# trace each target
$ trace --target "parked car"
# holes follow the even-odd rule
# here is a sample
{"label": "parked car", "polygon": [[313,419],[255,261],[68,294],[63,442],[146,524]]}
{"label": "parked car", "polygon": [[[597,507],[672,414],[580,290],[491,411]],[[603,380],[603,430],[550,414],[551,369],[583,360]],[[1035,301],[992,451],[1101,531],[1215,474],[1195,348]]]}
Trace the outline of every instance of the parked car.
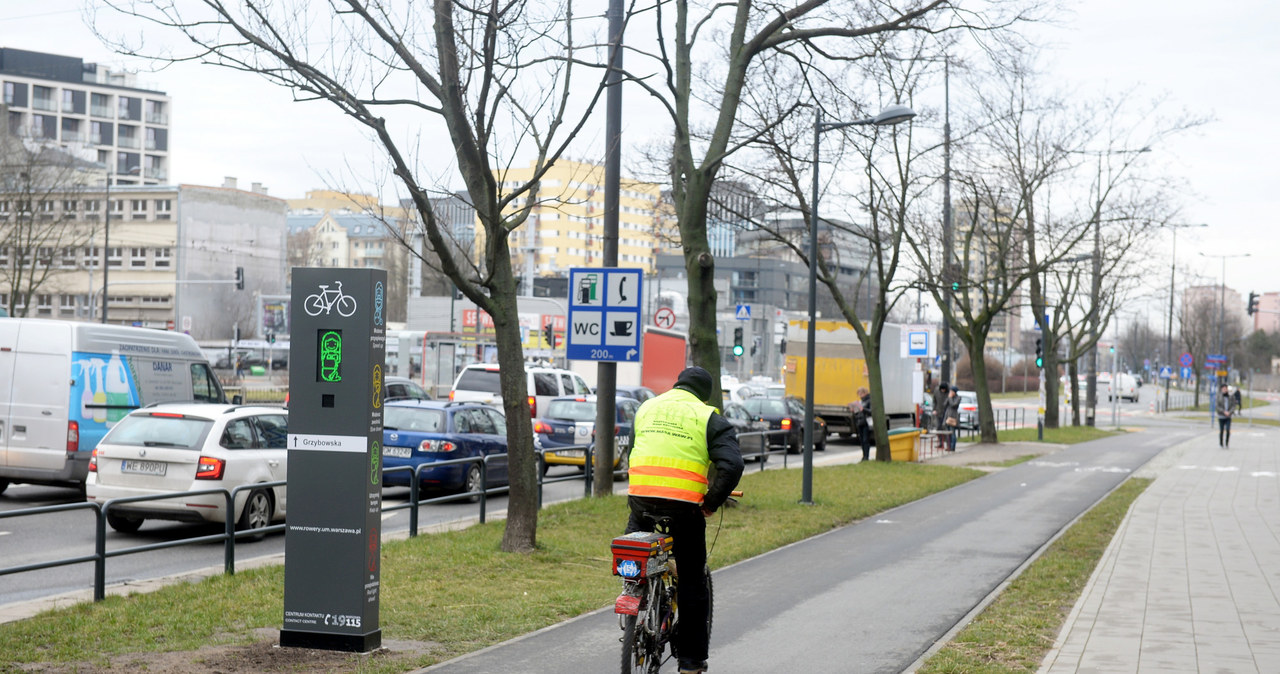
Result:
{"label": "parked car", "polygon": [[[590,388],[578,373],[567,370],[544,367],[526,367],[527,391],[532,418],[537,418],[539,413],[552,398],[567,395],[587,395],[591,393]],[[499,366],[495,364],[473,364],[464,367],[456,379],[449,396],[451,401],[464,402],[477,402],[501,408],[502,398],[499,377]]]}
{"label": "parked car", "polygon": [[617,395],[627,397],[634,399],[640,403],[644,402],[651,398],[656,397],[657,394],[648,387],[642,386],[621,385],[616,387],[616,391]]}
{"label": "parked car", "polygon": [[[786,448],[791,453],[799,453],[803,447],[803,425],[804,415],[803,404],[794,398],[785,398],[781,399],[764,397],[748,399],[740,404],[750,415],[769,424],[768,430],[787,430],[789,433],[770,436],[770,447],[775,448]],[[825,451],[827,439],[827,430],[825,421],[821,417],[814,415],[814,450]]]}
{"label": "parked car", "polygon": [[420,385],[408,378],[396,376],[387,376],[384,380],[384,401],[407,400],[432,400],[431,396]]}
{"label": "parked car", "polygon": [[[1115,397],[1133,402],[1138,401],[1138,386],[1135,377],[1127,373],[1119,373],[1114,377],[1114,381],[1110,380],[1106,383],[1107,389],[1107,400],[1110,401]],[[1101,378],[1098,385],[1101,386]]]}
{"label": "parked car", "polygon": [[[384,470],[404,466],[414,467],[453,459],[505,455],[507,451],[506,420],[501,410],[477,403],[411,400],[389,401],[384,407],[382,460]],[[420,486],[431,489],[477,492],[482,488],[482,468],[477,462],[425,468],[420,473]],[[508,463],[505,457],[489,460],[485,473],[485,486],[499,486],[508,483]],[[383,486],[408,486],[411,480],[410,472],[383,473]]]}
{"label": "parked car", "polygon": [[979,428],[979,418],[978,403],[976,392],[972,391],[959,391],[957,394],[960,400],[959,413],[959,428],[963,429],[976,430]]}
{"label": "parked car", "polygon": [[[86,488],[87,500],[101,503],[116,498],[221,488],[227,489],[287,479],[287,410],[277,407],[190,403],[171,403],[150,406],[130,413],[112,428],[93,451]],[[225,522],[228,516],[223,495],[207,495],[113,505],[107,513],[107,522],[116,532],[136,532],[148,518],[200,522]],[[258,529],[286,516],[286,486],[241,491],[236,498],[231,516],[239,530]]]}
{"label": "parked car", "polygon": [[78,487],[84,484],[92,451],[103,436],[133,410],[154,403],[184,401],[227,402],[222,389],[204,354],[189,335],[176,332],[91,323],[29,318],[8,318],[0,322],[0,493],[12,482]]}
{"label": "parked car", "polygon": [[[534,447],[553,451],[545,452],[544,472],[549,465],[572,465],[585,468],[585,451],[581,449],[555,449],[562,447],[592,445],[594,441],[598,396],[569,396],[552,399],[547,405],[545,414],[534,422]],[[613,464],[615,470],[627,470],[634,417],[641,403],[635,399],[618,395],[615,404],[615,454]]]}
{"label": "parked car", "polygon": [[749,436],[743,437],[743,433],[762,431],[769,431],[769,423],[750,414],[741,403],[728,403],[724,408],[722,414],[734,428],[739,435],[738,439],[741,452],[744,457],[759,455],[765,451],[765,444],[767,436]]}

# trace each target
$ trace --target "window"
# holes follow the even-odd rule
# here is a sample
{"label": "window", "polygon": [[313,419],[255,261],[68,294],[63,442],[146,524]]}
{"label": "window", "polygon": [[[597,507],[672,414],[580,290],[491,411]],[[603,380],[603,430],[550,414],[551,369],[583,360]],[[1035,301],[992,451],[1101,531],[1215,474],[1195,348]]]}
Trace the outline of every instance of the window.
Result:
{"label": "window", "polygon": [[3,98],[4,104],[10,106],[17,105],[16,98],[16,84],[12,82],[5,82],[3,86]]}
{"label": "window", "polygon": [[100,266],[100,252],[98,247],[94,246],[95,247],[84,247],[85,268],[96,269]]}
{"label": "window", "polygon": [[101,203],[97,200],[85,200],[82,205],[86,215],[91,216],[95,216],[99,214],[101,209]]}
{"label": "window", "polygon": [[287,449],[287,418],[282,415],[263,415],[254,418],[257,428],[258,435],[261,441],[261,446],[270,449]]}
{"label": "window", "polygon": [[73,247],[63,247],[60,252],[59,266],[62,268],[75,268],[77,265],[76,253],[77,249]]}
{"label": "window", "polygon": [[138,149],[141,145],[140,139],[137,126],[132,125],[120,124],[117,129],[118,135],[118,139],[117,144],[123,148]]}
{"label": "window", "polygon": [[[94,145],[109,145],[113,144],[113,128],[110,123],[95,121],[91,121],[89,125],[89,142]],[[106,163],[100,152],[99,158],[99,162]]]}
{"label": "window", "polygon": [[230,420],[225,427],[219,443],[222,447],[229,449],[253,449],[256,443],[252,421],[248,418]]}
{"label": "window", "polygon": [[60,298],[59,312],[63,314],[74,314],[76,307],[76,296],[72,295],[61,295]]}
{"label": "window", "polygon": [[37,315],[52,315],[52,294],[37,294]]}
{"label": "window", "polygon": [[113,200],[109,203],[111,219],[120,219],[125,211],[124,207],[125,205],[123,200]]}
{"label": "window", "polygon": [[123,247],[111,247],[107,249],[108,257],[108,267],[122,267]]}
{"label": "window", "polygon": [[111,96],[105,94],[91,93],[91,113],[93,117],[111,118]]}
{"label": "window", "polygon": [[167,124],[167,117],[165,103],[161,101],[145,100],[146,123],[151,124]]}
{"label": "window", "polygon": [[49,111],[56,111],[56,107],[54,101],[54,91],[52,88],[38,85],[33,85],[32,90],[33,97],[32,104],[33,109]]}
{"label": "window", "polygon": [[146,248],[130,248],[130,268],[146,268]]}
{"label": "window", "polygon": [[75,113],[75,91],[68,89],[62,89],[62,112],[67,113]]}
{"label": "window", "polygon": [[159,199],[155,201],[155,210],[157,214],[164,213],[169,213],[171,210],[171,200],[167,199]]}
{"label": "window", "polygon": [[44,268],[51,266],[53,264],[54,250],[52,247],[39,247],[37,250],[36,263],[37,267]]}
{"label": "window", "polygon": [[137,199],[131,201],[131,209],[134,216],[145,215],[147,208],[147,200]]}
{"label": "window", "polygon": [[546,372],[533,372],[534,388],[534,394],[540,396],[555,396],[560,395],[555,374]]}
{"label": "window", "polygon": [[140,121],[141,117],[141,99],[123,96],[117,97],[117,111],[119,119],[134,121]]}
{"label": "window", "polygon": [[78,202],[75,200],[62,200],[62,209],[65,213],[70,214],[74,214],[78,209]]}
{"label": "window", "polygon": [[56,140],[58,127],[56,117],[51,115],[46,115],[34,114],[32,117],[32,136],[48,140]]}
{"label": "window", "polygon": [[52,213],[55,209],[55,205],[53,201],[42,200],[37,203],[37,208],[39,212],[44,213]]}
{"label": "window", "polygon": [[206,402],[219,403],[223,402],[221,392],[212,373],[209,369],[207,364],[197,363],[190,366],[192,385],[192,399],[198,402]]}
{"label": "window", "polygon": [[9,267],[9,257],[10,251],[9,247],[5,246],[0,248],[0,269]]}
{"label": "window", "polygon": [[154,268],[169,268],[170,266],[171,248],[157,248],[154,252]]}

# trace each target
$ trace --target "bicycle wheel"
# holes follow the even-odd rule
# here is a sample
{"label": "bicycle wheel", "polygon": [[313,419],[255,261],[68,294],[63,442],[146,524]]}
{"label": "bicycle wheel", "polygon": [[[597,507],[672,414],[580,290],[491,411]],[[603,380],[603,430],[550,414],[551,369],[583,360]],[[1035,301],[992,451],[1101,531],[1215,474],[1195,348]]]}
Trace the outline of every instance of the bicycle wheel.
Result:
{"label": "bicycle wheel", "polygon": [[658,674],[661,666],[661,654],[653,637],[646,632],[643,626],[645,611],[639,616],[626,616],[624,623],[624,635],[622,641],[621,670],[622,674]]}
{"label": "bicycle wheel", "polygon": [[309,316],[317,316],[326,310],[322,297],[316,293],[312,295],[308,296],[304,302],[304,309]]}
{"label": "bicycle wheel", "polygon": [[357,304],[354,298],[348,295],[343,295],[337,300],[336,307],[339,314],[345,317],[351,317],[355,312],[357,308]]}

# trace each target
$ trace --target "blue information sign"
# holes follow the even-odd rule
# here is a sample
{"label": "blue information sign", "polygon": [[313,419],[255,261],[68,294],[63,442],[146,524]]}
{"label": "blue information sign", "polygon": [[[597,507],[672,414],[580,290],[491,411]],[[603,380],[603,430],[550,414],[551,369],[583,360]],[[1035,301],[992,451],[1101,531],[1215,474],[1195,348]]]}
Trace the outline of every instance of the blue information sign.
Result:
{"label": "blue information sign", "polygon": [[1163,379],[1167,379],[1171,378],[1173,373],[1171,367],[1167,366],[1162,366],[1159,371],[1159,377]]}
{"label": "blue information sign", "polygon": [[570,273],[570,298],[568,312],[568,340],[566,346],[566,358],[576,360],[638,362],[640,358],[641,306],[643,270],[637,268],[571,268]]}
{"label": "blue information sign", "polygon": [[1191,367],[1187,366],[1188,367],[1182,367],[1180,371],[1180,379],[1187,380],[1191,379],[1193,375]]}

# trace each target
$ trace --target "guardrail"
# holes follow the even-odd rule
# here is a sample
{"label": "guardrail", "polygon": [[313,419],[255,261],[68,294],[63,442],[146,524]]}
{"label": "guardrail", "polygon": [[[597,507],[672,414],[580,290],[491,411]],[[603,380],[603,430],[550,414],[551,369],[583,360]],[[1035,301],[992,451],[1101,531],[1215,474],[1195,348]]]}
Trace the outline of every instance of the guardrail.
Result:
{"label": "guardrail", "polygon": [[[95,550],[93,554],[0,568],[1,576],[90,562],[94,563],[93,601],[100,601],[105,597],[106,559],[156,550],[212,542],[222,542],[224,546],[224,574],[235,575],[235,542],[237,538],[286,531],[286,524],[282,523],[249,530],[235,531],[234,502],[239,493],[251,490],[287,486],[287,480],[239,486],[231,490],[219,488],[115,498],[102,503],[85,502],[30,508],[0,512],[1,519],[77,510],[92,510],[95,517]],[[157,501],[189,496],[223,495],[227,514],[224,532],[113,550],[106,550],[107,516],[113,507],[131,503]],[[409,502],[382,506],[382,512],[409,510],[409,537],[418,537],[420,528],[419,510],[422,506],[474,499],[479,505],[479,522],[485,523],[487,515],[487,501],[490,496],[509,492],[509,485],[488,487],[491,462],[508,459],[509,453],[476,456],[388,468],[382,470],[384,486],[388,475],[408,472]],[[591,445],[536,449],[537,462],[538,508],[543,506],[544,485],[583,479],[585,496],[591,495],[594,453]],[[422,471],[445,466],[479,464],[481,489],[422,499]],[[546,452],[583,450],[585,463],[583,473],[551,477],[545,476]],[[759,451],[743,454],[744,460],[758,460],[759,470],[764,471],[769,456],[782,453],[784,469],[787,464],[787,449],[772,449],[766,438],[788,433],[784,430],[746,432],[738,434],[739,442],[754,437],[765,438]],[[621,466],[613,472],[615,478],[626,476],[626,470]]]}
{"label": "guardrail", "polygon": [[[224,542],[224,572],[232,576],[235,571],[234,549],[236,537],[256,536],[286,529],[284,523],[236,532],[233,504],[237,495],[245,491],[287,485],[286,480],[239,486],[231,490],[217,488],[202,490],[116,498],[103,503],[89,502],[56,505],[0,512],[0,519],[82,509],[93,510],[95,515],[95,550],[93,554],[4,568],[0,568],[0,576],[88,562],[94,562],[94,601],[101,601],[105,595],[105,565],[107,559],[131,554],[200,543],[220,541]],[[107,516],[113,506],[129,503],[164,500],[185,496],[219,495],[223,495],[227,513],[225,530],[221,533],[107,551],[106,546]]]}

